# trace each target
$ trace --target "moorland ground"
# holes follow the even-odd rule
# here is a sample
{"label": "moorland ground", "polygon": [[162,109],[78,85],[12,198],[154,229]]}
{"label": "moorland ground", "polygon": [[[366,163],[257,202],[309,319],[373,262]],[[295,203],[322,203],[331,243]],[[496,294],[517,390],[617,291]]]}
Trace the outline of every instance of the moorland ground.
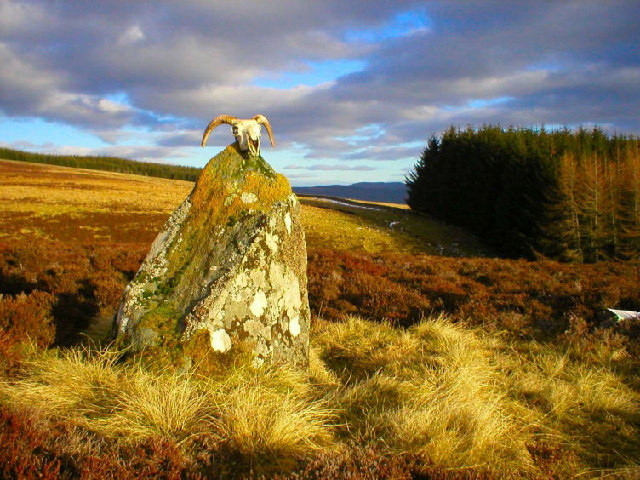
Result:
{"label": "moorland ground", "polygon": [[107,346],[111,320],[125,285],[133,277],[162,223],[193,187],[187,182],[0,160],[0,365],[2,372],[0,395],[0,471],[6,478],[173,478],[275,476],[302,478],[444,478],[627,478],[640,475],[640,391],[638,325],[601,323],[604,307],[640,309],[640,270],[637,263],[603,262],[593,265],[563,264],[542,259],[535,262],[494,258],[473,237],[462,231],[398,207],[302,198],[302,211],[307,240],[310,303],[312,308],[311,366],[308,372],[266,368],[254,370],[241,351],[212,376],[180,375],[120,362],[118,353]]}

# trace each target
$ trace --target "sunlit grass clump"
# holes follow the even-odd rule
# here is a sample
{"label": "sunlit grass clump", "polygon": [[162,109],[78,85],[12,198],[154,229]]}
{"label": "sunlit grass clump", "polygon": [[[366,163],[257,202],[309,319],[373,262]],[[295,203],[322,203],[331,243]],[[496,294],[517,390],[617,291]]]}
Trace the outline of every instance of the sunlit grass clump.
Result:
{"label": "sunlit grass clump", "polygon": [[0,383],[1,402],[17,411],[27,406],[44,419],[72,424],[112,444],[127,445],[158,437],[174,441],[190,459],[197,458],[198,445],[205,441],[222,455],[231,455],[254,472],[287,471],[304,459],[367,448],[385,455],[418,457],[425,465],[490,472],[499,477],[518,471],[520,476],[631,473],[640,459],[638,434],[640,398],[620,373],[622,354],[619,349],[601,347],[594,353],[531,342],[514,342],[513,337],[487,333],[442,317],[427,319],[407,329],[351,317],[338,324],[317,320],[312,336],[310,370],[298,371],[284,367],[253,368],[249,361],[237,361],[224,372],[211,377],[167,371],[150,371],[137,364],[119,362],[119,352],[76,349],[34,353],[19,376]]}
{"label": "sunlit grass clump", "polygon": [[377,443],[393,452],[420,454],[430,461],[448,467],[482,466],[501,471],[516,467],[527,469],[531,465],[526,443],[530,438],[527,426],[510,412],[509,400],[497,385],[499,373],[491,359],[490,343],[474,332],[453,324],[442,318],[427,320],[405,331],[390,326],[351,318],[346,323],[326,325],[319,334],[320,357],[339,375],[346,387],[336,399],[343,412],[345,425],[349,425],[349,433],[362,441]]}
{"label": "sunlit grass clump", "polygon": [[51,353],[41,353],[25,364],[25,374],[20,378],[0,384],[2,402],[18,409],[27,406],[49,420],[66,422],[78,426],[111,442],[127,445],[149,438],[164,438],[180,443],[187,452],[194,442],[204,436],[217,443],[219,448],[237,453],[252,462],[265,462],[269,464],[285,464],[300,456],[328,446],[332,440],[331,425],[335,415],[324,401],[310,397],[305,377],[286,368],[256,370],[247,363],[229,371],[228,375],[214,378],[164,371],[148,371],[141,366],[118,363],[119,353],[109,350],[72,349]]}

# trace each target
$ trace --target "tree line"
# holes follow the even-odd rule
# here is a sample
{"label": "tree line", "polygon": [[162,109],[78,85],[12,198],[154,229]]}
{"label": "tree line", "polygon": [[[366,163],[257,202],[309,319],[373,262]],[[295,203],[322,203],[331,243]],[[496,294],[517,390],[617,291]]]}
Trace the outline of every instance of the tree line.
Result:
{"label": "tree line", "polygon": [[35,163],[40,163],[79,168],[102,170],[115,172],[181,180],[196,181],[201,170],[200,168],[147,162],[141,162],[117,157],[99,156],[83,156],[61,155],[43,154],[16,150],[5,148],[0,148],[0,158],[11,160]]}
{"label": "tree line", "polygon": [[439,219],[469,228],[500,254],[509,257],[535,258],[540,255],[560,260],[591,263],[611,259],[635,259],[640,257],[640,144],[638,137],[619,135],[609,136],[600,129],[570,131],[566,129],[550,132],[543,129],[484,126],[478,129],[467,128],[463,130],[452,127],[440,137],[432,135],[413,170],[406,178],[409,207]]}

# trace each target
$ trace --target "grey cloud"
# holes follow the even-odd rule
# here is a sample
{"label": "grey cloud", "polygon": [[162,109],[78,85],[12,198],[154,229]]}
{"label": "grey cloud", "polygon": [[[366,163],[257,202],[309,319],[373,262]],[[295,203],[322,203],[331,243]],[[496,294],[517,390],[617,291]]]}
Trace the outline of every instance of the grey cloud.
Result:
{"label": "grey cloud", "polygon": [[178,147],[183,146],[199,146],[202,138],[202,131],[194,131],[184,131],[176,133],[170,133],[163,135],[163,137],[157,141],[157,145],[164,146]]}
{"label": "grey cloud", "polygon": [[343,157],[347,160],[362,160],[385,161],[389,161],[404,160],[409,157],[413,158],[418,156],[421,151],[421,147],[373,147],[347,154]]}
{"label": "grey cloud", "polygon": [[357,166],[353,166],[342,164],[314,164],[309,166],[295,165],[288,165],[283,168],[289,170],[296,170],[300,169],[309,170],[332,171],[373,171],[377,168],[370,166],[363,165]]}
{"label": "grey cloud", "polygon": [[349,166],[342,164],[336,164],[332,165],[326,164],[314,164],[309,167],[310,170],[322,170],[326,171],[331,170],[336,170],[349,171],[347,170],[356,171],[373,171],[377,169],[374,167],[362,165],[360,166]]}
{"label": "grey cloud", "polygon": [[[124,125],[153,128],[158,148],[177,148],[199,143],[199,134],[212,116],[223,113],[246,117],[261,112],[270,118],[279,146],[298,143],[308,158],[322,162],[315,165],[335,166],[338,160],[397,160],[415,156],[421,149],[404,146],[425,140],[448,126],[486,123],[529,124],[552,123],[577,124],[588,122],[605,123],[627,131],[638,132],[640,46],[637,31],[640,15],[635,2],[613,1],[521,2],[465,1],[393,2],[356,0],[243,2],[192,0],[181,2],[160,1],[56,2],[7,0],[0,4],[0,60],[5,68],[0,71],[0,108],[5,115],[36,116],[70,123],[98,132],[103,139],[116,142]],[[283,89],[263,88],[253,85],[254,78],[303,71],[310,60],[362,60],[364,69],[323,85]],[[418,8],[431,18],[429,30],[382,41],[360,41],[349,32],[378,31],[398,14]],[[105,95],[124,92],[130,104],[114,105],[105,102]],[[381,134],[362,137],[362,128],[372,124],[381,125]],[[228,143],[231,135],[222,129],[211,136],[214,143]],[[504,102],[479,106],[469,102],[506,97]]]}
{"label": "grey cloud", "polygon": [[[386,43],[371,59],[371,69],[343,79],[340,95],[350,99],[370,95],[370,86],[375,85],[385,97],[395,103],[410,104],[433,102],[440,104],[462,103],[466,100],[491,95],[517,94],[527,89],[536,78],[527,78],[527,74],[533,74],[537,68],[552,67],[564,64],[573,67],[587,62],[606,61],[607,56],[599,54],[613,45],[627,56],[627,61],[638,61],[630,42],[633,36],[628,32],[632,25],[637,24],[638,13],[633,11],[623,2],[562,2],[537,4],[521,2],[488,7],[476,1],[473,7],[451,6],[444,2],[433,7],[443,15],[432,33],[417,37],[409,37]],[[559,23],[555,17],[570,17],[576,15]],[[617,6],[625,12],[618,14]],[[537,79],[534,85],[545,79]]]}
{"label": "grey cloud", "polygon": [[41,72],[15,54],[6,44],[0,43],[0,80],[0,109],[6,113],[19,115],[27,113],[36,113],[51,91],[55,89],[61,80],[55,75],[49,72]]}

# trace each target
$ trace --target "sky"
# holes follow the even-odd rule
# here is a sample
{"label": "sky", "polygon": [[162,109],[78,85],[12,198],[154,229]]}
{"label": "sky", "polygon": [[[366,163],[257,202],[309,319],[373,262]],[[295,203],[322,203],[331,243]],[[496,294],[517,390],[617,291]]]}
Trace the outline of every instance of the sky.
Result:
{"label": "sky", "polygon": [[263,136],[262,155],[295,186],[345,184],[363,181],[403,181],[417,160],[429,137],[451,127],[477,127],[487,123],[525,127],[570,128],[598,126],[611,133],[640,134],[640,2],[636,0],[480,1],[274,0],[270,1],[188,0],[91,0],[0,0],[0,146],[38,152],[119,156],[138,160],[200,167],[234,139],[227,124],[215,129],[204,149],[199,146],[203,130],[212,118],[223,113],[246,119],[260,113],[269,118],[277,144],[274,150]]}

